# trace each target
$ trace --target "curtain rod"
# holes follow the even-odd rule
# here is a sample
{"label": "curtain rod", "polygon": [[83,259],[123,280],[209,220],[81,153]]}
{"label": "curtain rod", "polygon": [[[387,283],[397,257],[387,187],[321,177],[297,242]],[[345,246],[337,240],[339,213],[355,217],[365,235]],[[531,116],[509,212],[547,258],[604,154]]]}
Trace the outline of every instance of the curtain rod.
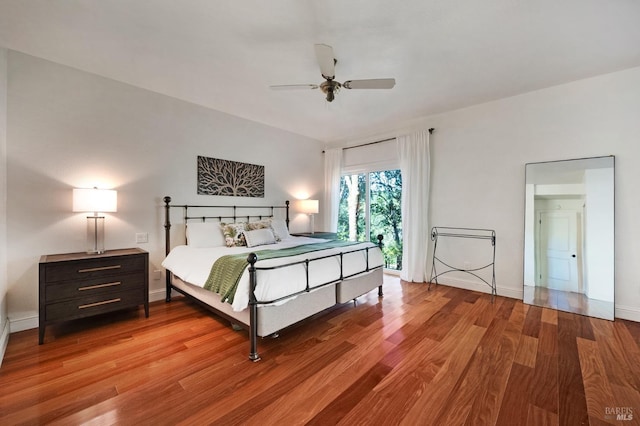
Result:
{"label": "curtain rod", "polygon": [[[376,144],[384,142],[391,141],[396,139],[396,137],[392,137],[394,138],[389,138],[381,140],[361,144],[342,148],[343,152],[345,150]],[[432,134],[435,129],[433,128],[428,128],[429,134]],[[325,153],[325,150],[323,150],[322,153]]]}

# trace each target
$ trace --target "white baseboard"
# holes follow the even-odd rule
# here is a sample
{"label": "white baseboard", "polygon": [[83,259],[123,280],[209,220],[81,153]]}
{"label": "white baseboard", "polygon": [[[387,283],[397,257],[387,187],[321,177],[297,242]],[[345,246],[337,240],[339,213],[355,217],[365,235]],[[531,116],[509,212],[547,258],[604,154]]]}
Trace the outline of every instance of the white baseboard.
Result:
{"label": "white baseboard", "polygon": [[[459,279],[448,277],[444,279],[439,279],[440,284],[474,291],[491,294],[491,290],[489,286],[483,282]],[[496,291],[497,291],[497,295],[521,300],[523,297],[523,288],[516,289],[497,286]]]}
{"label": "white baseboard", "polygon": [[615,318],[619,318],[636,322],[640,322],[640,308],[633,307],[616,304],[615,307]]}
{"label": "white baseboard", "polygon": [[38,311],[21,313],[19,317],[9,318],[9,328],[11,333],[27,330],[39,327],[39,322]]}
{"label": "white baseboard", "polygon": [[0,366],[1,366],[8,344],[10,331],[9,326],[9,321],[6,317],[3,322],[4,326],[2,328],[0,335]]}
{"label": "white baseboard", "polygon": [[149,296],[149,302],[153,302],[161,300],[165,300],[166,296],[166,290],[164,289],[160,289],[158,290],[154,290],[150,291]]}

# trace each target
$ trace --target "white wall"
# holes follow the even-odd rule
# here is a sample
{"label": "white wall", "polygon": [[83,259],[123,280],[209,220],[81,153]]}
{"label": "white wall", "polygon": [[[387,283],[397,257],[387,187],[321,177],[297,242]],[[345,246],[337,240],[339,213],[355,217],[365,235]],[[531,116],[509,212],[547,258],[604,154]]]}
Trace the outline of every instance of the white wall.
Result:
{"label": "white wall", "polygon": [[[280,204],[302,192],[318,199],[322,194],[323,177],[322,144],[317,141],[53,63],[9,50],[8,61],[8,132],[7,136],[8,186],[8,308],[12,331],[37,326],[38,291],[38,260],[42,254],[81,251],[85,250],[86,226],[85,214],[71,212],[72,188],[98,186],[118,190],[118,211],[106,216],[106,249],[136,246],[134,233],[149,233],[149,243],[137,245],[150,252],[151,271],[159,269],[164,253],[162,197],[169,194],[176,203]],[[200,196],[196,194],[196,159],[198,155],[265,165],[265,199]],[[308,229],[308,217],[292,213],[292,231]],[[151,280],[152,298],[164,297],[164,280]]]}
{"label": "white wall", "polygon": [[[608,155],[616,155],[616,187],[615,238],[616,316],[640,321],[640,276],[635,267],[640,256],[640,198],[637,193],[637,186],[640,181],[640,142],[640,67],[624,71],[600,76],[442,114],[426,117],[407,123],[403,123],[383,134],[371,135],[360,140],[336,142],[332,146],[366,142],[418,129],[435,128],[431,141],[432,154],[431,226],[450,226],[492,228],[497,231],[496,275],[498,294],[521,298],[523,287],[524,212],[525,163]],[[463,253],[457,261],[464,262]],[[460,286],[472,284],[457,282]]]}
{"label": "white wall", "polygon": [[6,225],[7,221],[6,200],[7,189],[6,174],[7,165],[6,158],[7,93],[7,50],[0,47],[0,365],[8,342],[9,328],[7,304],[7,262]]}
{"label": "white wall", "polygon": [[640,174],[637,161],[640,157],[640,119],[640,68],[601,76],[493,102],[429,118],[424,124],[436,128],[432,140],[432,225],[483,227],[497,229],[496,273],[499,294],[521,296],[523,280],[524,168],[525,163],[616,154],[616,316],[640,321],[640,277],[634,267],[640,255],[640,224],[637,220],[640,204],[636,189]]}

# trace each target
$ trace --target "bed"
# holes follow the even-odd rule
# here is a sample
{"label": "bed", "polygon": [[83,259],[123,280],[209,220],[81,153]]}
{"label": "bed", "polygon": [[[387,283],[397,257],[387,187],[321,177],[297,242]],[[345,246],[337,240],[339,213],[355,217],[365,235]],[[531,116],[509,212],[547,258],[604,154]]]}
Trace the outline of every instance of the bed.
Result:
{"label": "bed", "polygon": [[[289,201],[282,206],[243,206],[179,205],[171,204],[171,196],[164,199],[166,257],[162,264],[166,269],[166,301],[171,302],[172,289],[199,303],[232,323],[249,331],[249,359],[257,362],[260,358],[257,348],[258,337],[272,336],[287,327],[335,305],[349,302],[378,287],[378,296],[382,296],[383,267],[382,236],[378,236],[378,242],[350,242],[293,236],[288,232],[289,218]],[[172,224],[172,218],[177,217],[176,209],[181,212],[181,221]]]}

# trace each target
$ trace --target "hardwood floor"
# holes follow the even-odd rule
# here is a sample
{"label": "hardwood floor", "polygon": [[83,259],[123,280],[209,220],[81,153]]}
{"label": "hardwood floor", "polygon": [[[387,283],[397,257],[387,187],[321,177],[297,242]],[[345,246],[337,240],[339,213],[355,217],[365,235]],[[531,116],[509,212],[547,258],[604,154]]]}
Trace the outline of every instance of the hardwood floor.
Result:
{"label": "hardwood floor", "polygon": [[[0,373],[0,424],[204,424],[293,425],[298,424],[507,425],[640,424],[640,324],[621,320],[611,322],[524,304],[501,296],[491,305],[489,295],[443,286],[427,291],[427,285],[405,283],[387,275],[384,298],[379,300],[375,291],[358,299],[358,305],[346,304],[281,332],[280,338],[259,340],[262,362],[248,362],[248,333],[233,331],[223,320],[177,297],[172,303],[153,302],[148,320],[141,309],[48,328],[44,345],[38,346],[37,329],[12,334]],[[616,421],[616,414],[632,415],[632,421]]]}
{"label": "hardwood floor", "polygon": [[524,299],[526,303],[578,314],[591,316],[606,319],[611,319],[614,317],[615,307],[614,303],[594,299],[590,299],[583,294],[579,293],[556,290],[537,286],[524,286]]}

